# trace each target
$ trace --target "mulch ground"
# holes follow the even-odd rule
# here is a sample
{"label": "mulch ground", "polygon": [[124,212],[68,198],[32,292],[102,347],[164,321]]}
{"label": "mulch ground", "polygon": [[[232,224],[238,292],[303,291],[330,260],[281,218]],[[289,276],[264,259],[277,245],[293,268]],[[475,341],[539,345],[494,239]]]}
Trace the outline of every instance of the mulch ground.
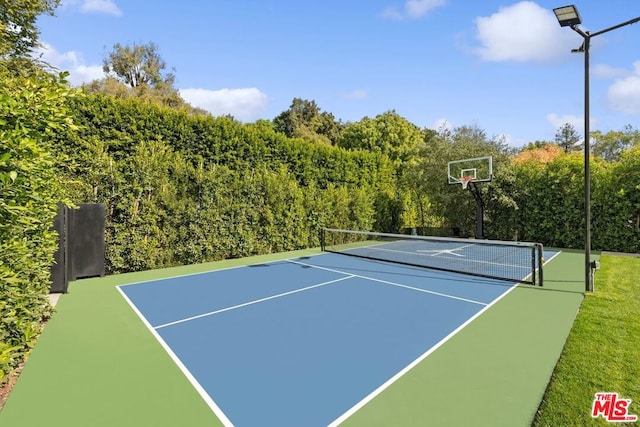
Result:
{"label": "mulch ground", "polygon": [[24,366],[24,362],[10,375],[9,380],[0,386],[0,410],[1,410],[9,396],[10,393],[18,379],[21,372]]}

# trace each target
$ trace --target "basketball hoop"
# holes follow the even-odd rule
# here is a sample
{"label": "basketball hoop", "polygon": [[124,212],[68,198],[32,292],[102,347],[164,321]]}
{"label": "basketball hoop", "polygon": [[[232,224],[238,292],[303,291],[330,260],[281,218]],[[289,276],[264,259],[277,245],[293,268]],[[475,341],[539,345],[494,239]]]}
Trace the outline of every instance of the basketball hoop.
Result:
{"label": "basketball hoop", "polygon": [[463,190],[467,189],[469,183],[473,181],[473,176],[464,176],[460,178],[460,182]]}

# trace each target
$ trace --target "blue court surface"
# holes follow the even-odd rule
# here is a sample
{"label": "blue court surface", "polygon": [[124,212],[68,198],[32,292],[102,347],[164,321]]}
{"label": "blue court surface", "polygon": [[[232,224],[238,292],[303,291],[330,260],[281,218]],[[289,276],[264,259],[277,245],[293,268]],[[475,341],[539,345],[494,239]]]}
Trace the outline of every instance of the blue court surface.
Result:
{"label": "blue court surface", "polygon": [[[120,291],[222,422],[226,425],[245,426],[316,426],[337,425],[428,355],[516,286],[509,282],[360,259],[331,253],[121,286]],[[547,252],[544,257],[551,260],[553,253]]]}

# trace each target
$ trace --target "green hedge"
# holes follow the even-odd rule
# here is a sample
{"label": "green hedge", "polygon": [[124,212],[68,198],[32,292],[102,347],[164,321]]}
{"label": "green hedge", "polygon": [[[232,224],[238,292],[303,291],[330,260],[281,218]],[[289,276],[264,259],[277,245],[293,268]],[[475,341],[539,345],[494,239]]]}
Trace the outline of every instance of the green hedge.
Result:
{"label": "green hedge", "polygon": [[5,381],[8,373],[18,364],[34,345],[41,328],[41,323],[52,313],[47,297],[50,286],[50,269],[57,244],[57,235],[51,230],[57,206],[63,199],[64,189],[55,167],[57,160],[51,153],[51,136],[57,132],[64,131],[71,127],[66,105],[72,93],[63,80],[63,76],[54,76],[40,71],[28,76],[16,76],[0,66],[0,296],[0,382]]}
{"label": "green hedge", "polygon": [[105,202],[107,215],[107,271],[113,273],[193,263],[318,246],[320,229],[324,226],[363,229],[400,229],[400,216],[394,211],[395,171],[393,164],[386,156],[362,151],[351,151],[298,139],[291,139],[274,131],[270,122],[263,121],[245,125],[226,117],[195,116],[184,110],[171,109],[146,103],[136,99],[119,99],[98,94],[73,100],[72,109],[80,130],[59,135],[57,144],[60,154],[70,158],[62,168],[75,193],[74,202]]}
{"label": "green hedge", "polygon": [[[103,202],[107,207],[107,272],[123,272],[317,246],[319,229],[324,226],[391,231],[413,225],[419,215],[412,211],[414,193],[396,178],[398,170],[386,155],[359,150],[350,151],[309,141],[289,138],[275,131],[270,121],[242,124],[228,117],[193,116],[189,111],[157,106],[134,98],[122,99],[99,94],[74,99],[71,108],[81,130],[60,135],[57,145],[64,156],[72,157],[65,166],[77,202]],[[502,155],[494,182],[483,187],[486,204],[486,235],[491,238],[540,241],[549,246],[580,248],[583,243],[583,159],[581,154],[566,154],[549,161],[512,162]],[[614,178],[632,175],[639,156],[630,150],[616,163],[592,160],[593,249],[638,251],[638,228],[634,222],[638,211],[636,181]],[[433,212],[439,211],[437,196],[423,202]],[[469,228],[473,229],[475,210],[468,208]],[[473,201],[461,200],[465,206]]]}
{"label": "green hedge", "polygon": [[[499,200],[490,197],[488,204],[488,235],[495,238],[510,239],[517,235],[520,240],[537,241],[549,246],[584,249],[584,156],[578,153],[560,155],[547,162],[532,160],[519,163],[515,161],[490,185],[500,187],[500,191],[488,191],[490,196],[496,193],[509,194],[514,204],[500,204]],[[592,249],[635,253],[640,251],[640,146],[623,151],[620,161],[607,162],[597,157],[592,157],[590,162],[591,180],[591,223]]]}
{"label": "green hedge", "polygon": [[[209,261],[318,246],[320,228],[328,227],[396,232],[404,226],[419,226],[419,218],[446,218],[447,210],[455,207],[458,223],[468,210],[467,228],[473,228],[473,201],[443,193],[452,189],[434,182],[438,163],[445,163],[452,150],[425,150],[425,162],[410,161],[434,172],[425,184],[432,192],[418,191],[407,177],[400,181],[397,166],[386,155],[360,150],[353,151],[286,136],[275,131],[270,121],[241,124],[228,117],[215,118],[146,103],[135,98],[121,99],[102,95],[76,96],[61,78],[44,73],[19,78],[0,69],[0,293],[0,381],[29,351],[51,309],[46,298],[57,235],[50,229],[58,205],[67,195],[72,202],[100,202],[106,205],[107,272],[114,273]],[[581,154],[564,154],[547,161],[510,162],[505,154],[496,163],[496,180],[481,187],[486,201],[486,235],[491,238],[540,241],[549,246],[581,248],[583,243],[583,159]],[[617,162],[592,161],[592,248],[640,253],[640,146],[626,150]]]}

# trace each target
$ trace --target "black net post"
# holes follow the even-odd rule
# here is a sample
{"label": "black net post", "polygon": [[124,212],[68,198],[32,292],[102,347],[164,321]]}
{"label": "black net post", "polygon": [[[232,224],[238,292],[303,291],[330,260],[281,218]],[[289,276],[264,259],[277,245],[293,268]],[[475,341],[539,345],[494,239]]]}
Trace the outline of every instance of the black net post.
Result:
{"label": "black net post", "polygon": [[542,243],[537,245],[538,255],[538,272],[539,286],[543,286],[543,266],[545,261],[544,258],[544,251]]}
{"label": "black net post", "polygon": [[537,245],[531,248],[531,261],[532,281],[532,285],[536,286],[536,248]]}

